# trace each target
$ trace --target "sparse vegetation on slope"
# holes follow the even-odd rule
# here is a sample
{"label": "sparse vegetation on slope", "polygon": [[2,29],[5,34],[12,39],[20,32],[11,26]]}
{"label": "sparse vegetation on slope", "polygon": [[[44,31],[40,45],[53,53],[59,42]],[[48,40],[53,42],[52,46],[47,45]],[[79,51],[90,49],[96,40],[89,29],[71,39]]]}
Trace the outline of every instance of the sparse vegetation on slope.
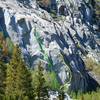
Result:
{"label": "sparse vegetation on slope", "polygon": [[85,61],[86,67],[87,70],[92,71],[97,75],[100,75],[100,64],[95,61],[91,58],[87,57]]}
{"label": "sparse vegetation on slope", "polygon": [[89,93],[81,94],[83,93],[78,93],[77,96],[74,92],[72,95],[73,100],[75,99],[76,100],[100,100],[100,90],[97,90],[97,91]]}

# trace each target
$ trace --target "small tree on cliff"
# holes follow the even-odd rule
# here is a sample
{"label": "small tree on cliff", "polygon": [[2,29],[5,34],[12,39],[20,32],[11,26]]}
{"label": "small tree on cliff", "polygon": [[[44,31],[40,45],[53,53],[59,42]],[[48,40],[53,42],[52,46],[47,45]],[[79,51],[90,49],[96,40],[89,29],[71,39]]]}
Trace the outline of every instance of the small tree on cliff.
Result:
{"label": "small tree on cliff", "polygon": [[22,98],[26,96],[29,98],[32,98],[32,95],[33,91],[32,93],[33,89],[32,91],[31,80],[32,80],[31,77],[30,71],[28,70],[22,58],[21,57],[21,52],[19,48],[18,47],[17,45],[14,49],[11,61],[10,62],[7,67],[7,72],[6,83],[5,81],[6,85],[6,91],[5,93],[7,97],[14,98],[12,97],[16,98],[16,96],[18,100],[18,98]]}
{"label": "small tree on cliff", "polygon": [[38,69],[35,76],[36,78],[36,80],[34,82],[34,92],[35,100],[48,100],[48,90],[46,86],[45,85],[45,81],[43,73],[43,67],[41,67],[41,63],[39,63],[38,68]]}

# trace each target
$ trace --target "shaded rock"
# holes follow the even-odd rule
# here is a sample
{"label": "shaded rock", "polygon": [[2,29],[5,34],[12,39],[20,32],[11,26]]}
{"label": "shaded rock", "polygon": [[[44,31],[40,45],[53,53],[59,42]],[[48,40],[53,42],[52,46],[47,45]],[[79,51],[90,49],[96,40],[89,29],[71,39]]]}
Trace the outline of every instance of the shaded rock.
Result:
{"label": "shaded rock", "polygon": [[[83,60],[82,59],[88,54],[93,53],[96,61],[100,61],[98,58],[100,55],[98,57],[96,52],[100,52],[100,46],[97,40],[100,40],[99,37],[92,24],[92,10],[84,1],[80,0],[69,0],[65,0],[64,4],[68,14],[64,16],[62,16],[63,18],[59,20],[55,21],[47,11],[42,9],[41,8],[37,6],[36,1],[31,0],[29,1],[25,1],[7,0],[5,1],[0,1],[0,29],[5,32],[4,33],[5,35],[10,37],[14,44],[19,44],[22,50],[26,63],[31,67],[37,65],[40,60],[44,62],[44,65],[47,70],[52,70],[56,72],[58,77],[58,79],[61,83],[62,85],[66,84],[70,82],[70,90],[73,91],[79,91],[79,90],[83,92],[88,91],[95,90],[98,85],[96,81],[92,78],[90,77],[88,73],[85,69],[85,65]],[[56,2],[52,3],[52,8],[49,8],[55,10],[57,5],[54,5],[55,3]],[[59,19],[59,16],[56,17]],[[61,5],[63,4],[58,4]],[[71,72],[71,76],[70,75]],[[70,80],[71,77],[71,81]]]}

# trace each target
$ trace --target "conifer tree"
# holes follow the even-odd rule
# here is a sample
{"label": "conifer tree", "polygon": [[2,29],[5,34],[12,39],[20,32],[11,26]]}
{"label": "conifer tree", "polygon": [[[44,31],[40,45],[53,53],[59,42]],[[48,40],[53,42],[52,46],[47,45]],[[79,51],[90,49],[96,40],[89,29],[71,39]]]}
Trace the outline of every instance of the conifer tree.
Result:
{"label": "conifer tree", "polygon": [[3,37],[3,33],[1,34],[0,32],[0,99],[3,98],[5,91],[5,82],[4,84],[6,77],[6,64],[4,58],[5,57],[7,56],[4,54],[4,50],[5,52],[7,49],[7,47],[6,49],[4,43],[6,43]]}
{"label": "conifer tree", "polygon": [[38,71],[37,71],[35,76],[36,78],[34,85],[34,92],[35,100],[48,100],[48,89],[46,85],[45,86],[45,81],[43,73],[43,67],[41,65],[41,61],[38,66]]}
{"label": "conifer tree", "polygon": [[31,80],[31,76],[30,72],[26,66],[24,61],[23,60],[21,56],[21,52],[19,48],[17,47],[19,46],[16,46],[13,51],[12,58],[10,62],[7,67],[7,76],[5,84],[6,82],[6,97],[15,98],[16,98],[15,100],[19,99],[18,98],[22,99],[23,100],[22,98],[23,98],[25,97],[26,99],[26,96],[30,98],[28,99],[32,99],[32,95],[33,91],[32,93],[33,90],[32,89],[31,82],[32,78]]}
{"label": "conifer tree", "polygon": [[8,54],[8,46],[6,41],[2,34],[4,33],[1,34],[0,32],[0,59],[5,62],[7,62]]}
{"label": "conifer tree", "polygon": [[0,58],[0,97],[1,99],[4,94],[5,92],[5,86],[4,82],[6,77],[6,65]]}

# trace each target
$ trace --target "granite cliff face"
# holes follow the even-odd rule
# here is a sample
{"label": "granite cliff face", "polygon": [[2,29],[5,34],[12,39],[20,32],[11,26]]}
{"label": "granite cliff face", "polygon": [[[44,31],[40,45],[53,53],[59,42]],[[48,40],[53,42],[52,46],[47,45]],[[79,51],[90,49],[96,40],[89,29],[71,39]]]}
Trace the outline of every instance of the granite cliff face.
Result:
{"label": "granite cliff face", "polygon": [[0,0],[0,31],[4,32],[5,38],[10,37],[14,44],[18,44],[21,48],[26,62],[29,66],[33,66],[37,65],[40,60],[44,63],[44,65],[45,69],[49,70],[53,70],[57,73],[59,81],[63,84],[67,84],[70,90],[74,91],[78,91],[79,90],[84,92],[88,91],[95,90],[98,85],[98,83],[91,77],[86,69],[85,65],[84,60],[88,57],[92,58],[95,62],[100,63],[100,41],[99,28],[95,21],[94,17],[94,12],[92,6],[92,4],[88,2],[90,0],[58,0],[54,2],[52,0],[51,4],[47,7],[43,6],[42,8],[35,0]]}

